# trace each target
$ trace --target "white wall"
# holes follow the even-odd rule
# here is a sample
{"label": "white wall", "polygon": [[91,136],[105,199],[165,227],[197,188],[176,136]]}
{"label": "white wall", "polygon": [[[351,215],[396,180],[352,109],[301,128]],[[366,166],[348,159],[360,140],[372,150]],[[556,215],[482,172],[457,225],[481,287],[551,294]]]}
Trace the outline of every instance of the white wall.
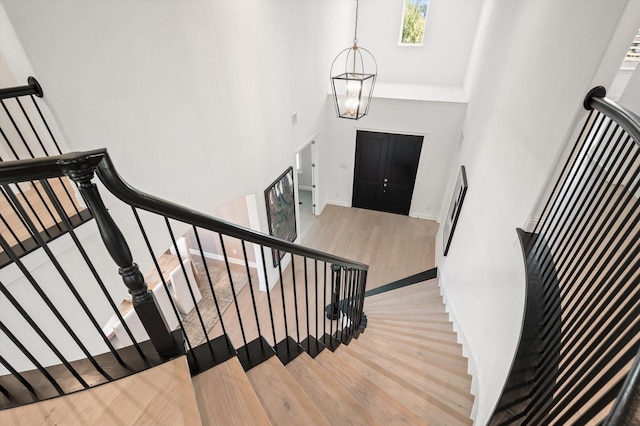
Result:
{"label": "white wall", "polygon": [[[471,0],[430,0],[423,46],[399,46],[399,39],[401,27],[403,0],[360,1],[359,11],[358,34],[359,44],[371,50],[378,62],[379,74],[378,83],[398,83],[410,85],[462,86],[483,1]],[[344,48],[348,47],[353,37],[353,19],[349,26],[350,32],[342,43]],[[355,2],[347,2],[353,7]]]}
{"label": "white wall", "polygon": [[640,116],[640,66],[638,66],[633,73],[627,83],[626,87],[624,91],[620,97],[619,102],[622,106],[626,107]]}
{"label": "white wall", "polygon": [[[467,116],[464,125],[464,141],[455,167],[451,170],[446,195],[450,197],[460,163],[467,167],[469,187],[448,257],[442,256],[442,230],[437,239],[437,258],[444,295],[474,370],[474,387],[477,391],[474,412],[476,424],[485,424],[492,412],[507,375],[519,335],[524,300],[523,265],[515,229],[525,224],[546,182],[549,171],[578,118],[584,96],[594,84],[607,84],[606,77],[612,80],[621,58],[606,61],[599,67],[610,47],[609,42],[625,10],[626,2],[587,1],[525,2],[486,1],[474,47],[473,62],[464,84],[470,94]],[[578,45],[590,47],[586,49],[575,49]]]}
{"label": "white wall", "polygon": [[[297,140],[317,132],[325,98],[324,63],[319,63],[313,52],[320,49],[323,31],[323,4],[319,2],[216,1],[212,2],[145,2],[5,1],[4,6],[37,76],[45,88],[47,98],[73,150],[107,147],[125,178],[141,189],[207,211],[239,196],[259,192],[293,161],[293,146]],[[298,111],[298,124],[293,127],[289,115]],[[205,197],[201,192],[203,187],[209,188]]]}
{"label": "white wall", "polygon": [[[295,146],[317,134],[325,118],[326,81],[323,40],[326,5],[322,2],[291,1],[276,2],[250,1],[174,2],[170,1],[84,2],[1,1],[2,51],[18,83],[25,84],[28,75],[34,75],[44,87],[46,101],[59,125],[68,150],[85,150],[107,146],[121,175],[138,189],[207,213],[244,194],[259,194],[294,161]],[[136,261],[145,272],[152,264],[130,210],[102,191],[107,205],[128,238]],[[108,277],[117,304],[127,292],[94,229],[84,240],[103,277]],[[100,297],[69,243],[61,249],[59,256],[75,267],[74,283],[81,282],[92,301]],[[142,214],[156,256],[169,247],[168,233],[161,219]],[[2,282],[20,293],[29,287],[21,273],[9,276],[8,268],[2,270]],[[42,260],[42,252],[24,259],[26,263],[38,263],[38,277],[57,277],[51,264]],[[268,230],[263,196],[256,199],[260,218],[251,227]],[[93,337],[88,337],[92,351],[103,352],[107,348]],[[110,313],[96,307],[98,322],[105,323]],[[174,233],[179,236],[189,228],[175,223]],[[2,314],[15,316],[2,298]],[[63,339],[60,330],[51,325],[50,335]],[[15,366],[33,368],[28,361],[17,359]],[[74,318],[82,318],[75,307],[68,312]],[[297,125],[290,123],[293,111],[298,113]],[[9,21],[16,34],[6,36]],[[41,315],[44,311],[35,302],[31,306]],[[81,357],[78,351],[71,350],[70,359]],[[45,361],[58,363],[49,356]],[[58,278],[51,285],[59,286]]]}

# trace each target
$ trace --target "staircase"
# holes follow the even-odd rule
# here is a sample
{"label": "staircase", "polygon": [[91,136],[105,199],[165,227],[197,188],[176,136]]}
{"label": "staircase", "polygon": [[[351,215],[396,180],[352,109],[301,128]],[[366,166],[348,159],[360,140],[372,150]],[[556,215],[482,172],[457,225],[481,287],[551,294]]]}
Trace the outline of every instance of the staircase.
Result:
{"label": "staircase", "polygon": [[[116,384],[114,393],[147,395],[140,399],[139,414],[131,416],[132,424],[144,419],[157,421],[161,424],[193,424],[197,410],[203,425],[295,425],[343,425],[414,424],[455,425],[472,424],[470,416],[474,398],[470,393],[471,378],[467,373],[467,360],[463,356],[441,297],[438,283],[435,279],[365,298],[365,304],[368,320],[366,331],[347,345],[342,344],[333,352],[325,349],[313,359],[305,352],[285,365],[275,356],[245,372],[238,358],[234,357],[192,378],[197,408],[193,402],[193,392],[184,385],[184,375],[188,373],[185,362],[178,359],[130,377],[86,391],[38,403],[0,411],[0,423],[21,424],[21,419],[32,421],[53,418],[58,422],[67,424],[86,423],[89,410],[82,405],[102,409],[100,416],[92,415],[91,419],[106,423],[111,420],[126,424],[127,420],[119,417],[117,404],[96,404],[96,398],[78,399],[80,395],[102,392]],[[159,381],[156,398],[147,394],[154,391],[128,388],[125,382],[167,367],[178,379],[173,383],[157,375],[147,380],[139,379],[135,384]],[[108,401],[128,400],[114,395]],[[74,398],[75,409],[70,409],[69,398]],[[162,416],[152,415],[157,410],[161,410]]]}
{"label": "staircase", "polygon": [[463,356],[442,301],[437,279],[369,297],[364,303],[368,319],[366,331],[348,345],[341,345],[333,352],[324,349],[314,360],[305,352],[284,366],[276,356],[245,373],[236,357],[193,378],[193,383],[203,424],[330,424],[334,425],[355,424],[367,425],[382,424],[424,424],[455,425],[472,424],[470,418],[473,396],[469,393],[471,378],[467,373],[467,360]]}

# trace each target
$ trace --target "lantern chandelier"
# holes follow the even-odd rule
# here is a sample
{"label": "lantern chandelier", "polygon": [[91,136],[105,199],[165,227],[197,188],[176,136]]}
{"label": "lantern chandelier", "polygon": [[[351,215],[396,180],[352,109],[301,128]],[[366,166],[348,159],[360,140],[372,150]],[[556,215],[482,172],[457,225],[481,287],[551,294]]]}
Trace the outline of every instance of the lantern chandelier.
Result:
{"label": "lantern chandelier", "polygon": [[355,24],[353,46],[345,49],[338,54],[332,64],[330,73],[332,90],[337,116],[341,118],[358,120],[368,113],[371,98],[377,75],[377,63],[372,54],[366,49],[357,45],[358,13],[359,0],[356,0]]}

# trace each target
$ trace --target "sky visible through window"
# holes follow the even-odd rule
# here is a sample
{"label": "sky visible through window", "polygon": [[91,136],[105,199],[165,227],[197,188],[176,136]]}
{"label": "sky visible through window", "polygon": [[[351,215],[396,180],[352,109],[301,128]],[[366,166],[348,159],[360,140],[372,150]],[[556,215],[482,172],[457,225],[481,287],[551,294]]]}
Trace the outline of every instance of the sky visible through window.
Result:
{"label": "sky visible through window", "polygon": [[400,43],[404,45],[422,45],[424,36],[426,18],[428,7],[428,0],[405,0],[403,16],[402,29]]}

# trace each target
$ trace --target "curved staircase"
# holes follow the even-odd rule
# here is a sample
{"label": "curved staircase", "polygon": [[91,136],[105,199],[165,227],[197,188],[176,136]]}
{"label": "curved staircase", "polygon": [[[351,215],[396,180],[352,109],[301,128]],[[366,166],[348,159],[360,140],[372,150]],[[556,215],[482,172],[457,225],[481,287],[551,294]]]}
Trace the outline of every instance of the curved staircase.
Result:
{"label": "curved staircase", "polygon": [[325,349],[314,360],[305,352],[285,366],[275,356],[245,373],[238,359],[234,358],[195,377],[193,382],[203,424],[272,424],[281,425],[300,424],[363,425],[386,424],[415,424],[458,425],[471,424],[470,415],[474,399],[470,392],[471,378],[467,373],[467,360],[463,356],[442,301],[437,279],[365,298],[365,309],[368,319],[366,331],[347,345],[340,345],[333,353]]}
{"label": "curved staircase", "polygon": [[[325,349],[313,359],[305,352],[285,365],[275,356],[245,372],[238,358],[234,357],[192,378],[192,390],[188,384],[187,363],[180,358],[129,377],[88,390],[42,402],[0,411],[0,424],[87,424],[95,421],[104,424],[140,424],[148,421],[154,424],[190,425],[197,424],[198,411],[202,425],[379,425],[398,424],[469,425],[474,396],[470,394],[471,377],[467,373],[467,363],[447,315],[436,279],[368,297],[364,301],[368,319],[366,331],[347,345],[342,344],[333,352]],[[132,412],[131,399],[117,396],[145,395],[137,408],[139,413]],[[121,417],[118,401],[126,405],[127,418]],[[167,374],[174,376],[176,380],[167,380]],[[163,369],[169,373],[154,372]]]}

